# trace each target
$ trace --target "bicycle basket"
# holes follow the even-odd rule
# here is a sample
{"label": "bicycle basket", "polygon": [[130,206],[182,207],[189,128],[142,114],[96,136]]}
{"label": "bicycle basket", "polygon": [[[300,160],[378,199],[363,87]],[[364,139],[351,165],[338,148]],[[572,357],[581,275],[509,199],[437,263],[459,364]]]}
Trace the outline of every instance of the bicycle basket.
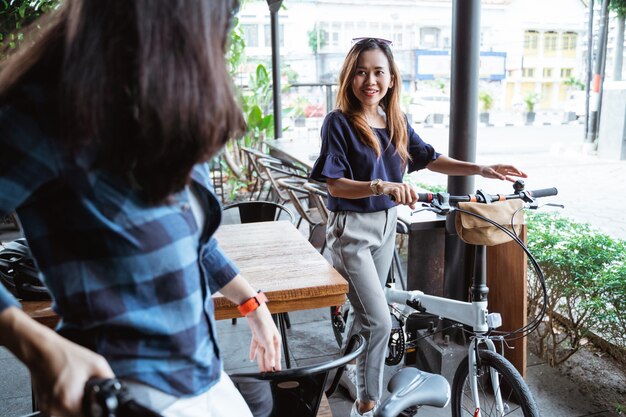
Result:
{"label": "bicycle basket", "polygon": [[[457,211],[455,223],[457,233],[462,240],[468,244],[492,246],[508,242],[512,240],[510,236],[495,226],[479,218],[467,213]],[[458,203],[458,208],[487,218],[513,232],[511,225],[511,219],[514,214],[514,225],[520,225],[525,223],[523,212],[521,208],[523,204],[522,200],[516,199],[487,204],[470,202],[462,203]]]}
{"label": "bicycle basket", "polygon": [[19,239],[4,244],[4,248],[0,249],[0,280],[5,287],[14,295],[18,298],[26,301],[43,300],[50,300],[51,296],[45,286],[39,278],[37,269],[25,239]]}

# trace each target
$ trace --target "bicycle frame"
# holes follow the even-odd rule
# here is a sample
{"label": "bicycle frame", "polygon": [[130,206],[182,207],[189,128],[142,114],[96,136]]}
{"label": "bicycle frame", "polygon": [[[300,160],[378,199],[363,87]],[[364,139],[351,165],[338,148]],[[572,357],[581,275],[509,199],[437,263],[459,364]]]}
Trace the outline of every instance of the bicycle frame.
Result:
{"label": "bicycle frame", "polygon": [[[474,337],[468,348],[468,354],[469,368],[472,376],[470,380],[472,396],[477,408],[475,416],[480,417],[480,403],[477,382],[477,356],[476,352],[480,343],[484,343],[489,351],[497,353],[495,345],[492,340],[485,336],[488,331],[501,325],[501,318],[499,313],[489,313],[487,297],[488,291],[486,284],[486,248],[482,246],[476,246],[475,262],[471,288],[472,302],[465,302],[426,294],[418,290],[405,291],[389,287],[384,289],[388,303],[398,303],[414,309],[458,322],[469,326],[473,329]],[[499,381],[495,369],[490,369],[492,386],[495,394],[497,411],[501,414],[505,411],[499,387]]]}

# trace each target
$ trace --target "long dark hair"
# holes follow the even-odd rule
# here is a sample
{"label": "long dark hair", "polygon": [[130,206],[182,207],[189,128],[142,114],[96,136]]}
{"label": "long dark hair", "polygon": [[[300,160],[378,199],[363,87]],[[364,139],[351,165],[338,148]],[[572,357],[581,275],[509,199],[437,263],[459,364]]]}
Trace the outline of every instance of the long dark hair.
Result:
{"label": "long dark hair", "polygon": [[359,57],[362,52],[378,49],[384,53],[388,61],[392,79],[394,83],[393,88],[389,89],[380,104],[387,116],[386,121],[391,141],[394,145],[398,154],[405,163],[410,157],[407,149],[408,135],[405,117],[400,108],[401,86],[401,76],[388,43],[374,38],[364,38],[352,46],[345,59],[341,69],[338,82],[337,107],[353,125],[363,143],[373,148],[379,157],[381,153],[379,141],[368,124],[362,112],[362,105],[353,93],[352,86],[352,81],[355,76]]}
{"label": "long dark hair", "polygon": [[242,113],[235,100],[225,54],[231,22],[238,7],[238,0],[65,0],[59,8],[45,16],[37,23],[40,29],[31,31],[27,47],[7,59],[0,74],[0,104],[9,101],[18,87],[29,82],[42,83],[53,74],[57,74],[54,92],[58,105],[59,137],[70,151],[94,145],[97,165],[127,179],[147,202],[153,204],[165,201],[168,196],[184,187],[195,164],[207,160],[218,152],[228,139],[243,132],[245,125]]}

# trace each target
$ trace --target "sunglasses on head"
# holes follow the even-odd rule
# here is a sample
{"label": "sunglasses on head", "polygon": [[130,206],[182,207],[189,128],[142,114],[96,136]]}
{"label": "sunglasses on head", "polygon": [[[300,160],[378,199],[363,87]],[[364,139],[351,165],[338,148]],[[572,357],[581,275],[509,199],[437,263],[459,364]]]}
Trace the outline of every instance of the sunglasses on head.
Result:
{"label": "sunglasses on head", "polygon": [[379,45],[381,46],[385,46],[389,47],[393,46],[393,42],[390,40],[382,38],[366,37],[358,37],[352,39],[352,45],[369,42],[374,42]]}

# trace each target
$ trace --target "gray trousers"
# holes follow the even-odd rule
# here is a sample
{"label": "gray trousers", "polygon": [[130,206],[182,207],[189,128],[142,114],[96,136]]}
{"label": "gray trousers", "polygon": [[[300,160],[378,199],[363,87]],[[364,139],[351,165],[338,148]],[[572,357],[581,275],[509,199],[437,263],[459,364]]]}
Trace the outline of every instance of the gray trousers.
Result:
{"label": "gray trousers", "polygon": [[395,242],[397,211],[395,207],[388,210],[371,213],[341,212],[331,212],[327,226],[327,245],[331,252],[334,267],[349,283],[348,298],[352,306],[348,323],[347,341],[354,334],[362,334],[367,342],[367,350],[357,360],[357,388],[359,401],[379,401],[382,393],[384,364],[391,327],[390,312],[383,290],[392,260]]}

